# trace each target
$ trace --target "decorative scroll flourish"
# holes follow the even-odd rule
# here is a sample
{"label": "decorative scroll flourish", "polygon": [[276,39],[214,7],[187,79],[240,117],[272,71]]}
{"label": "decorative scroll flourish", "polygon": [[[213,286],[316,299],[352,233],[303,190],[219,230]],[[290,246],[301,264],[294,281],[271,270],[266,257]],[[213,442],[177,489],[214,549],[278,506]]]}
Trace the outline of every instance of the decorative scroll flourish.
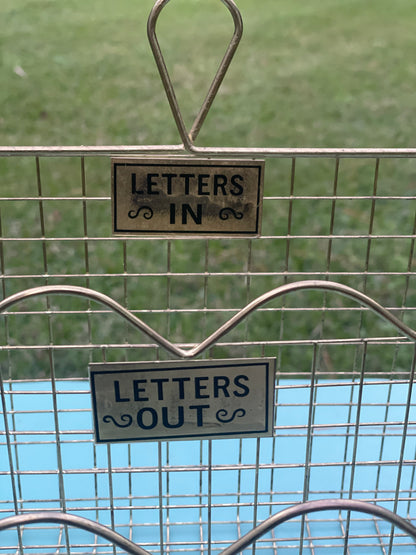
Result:
{"label": "decorative scroll flourish", "polygon": [[0,312],[4,312],[14,305],[30,298],[42,295],[73,295],[87,298],[98,302],[108,307],[169,352],[179,357],[188,359],[197,356],[213,345],[221,338],[246,318],[250,314],[268,302],[282,296],[304,290],[318,290],[338,293],[355,301],[365,308],[370,310],[394,326],[412,341],[416,341],[416,331],[405,324],[394,315],[370,297],[348,286],[334,282],[322,280],[306,280],[297,282],[286,284],[271,290],[253,300],[208,337],[200,343],[189,349],[180,348],[165,338],[131,312],[108,296],[91,289],[77,286],[59,285],[42,286],[24,290],[8,297],[0,302]]}
{"label": "decorative scroll flourish", "polygon": [[236,417],[244,417],[246,413],[245,409],[236,409],[231,416],[227,416],[229,415],[228,411],[224,409],[220,409],[216,414],[216,417],[219,422],[226,423],[232,422]]}
{"label": "decorative scroll flourish", "polygon": [[143,206],[136,210],[138,211],[130,210],[128,213],[128,217],[132,219],[133,219],[137,218],[142,212],[144,219],[149,220],[153,217],[154,214],[152,208],[148,206]]}
{"label": "decorative scroll flourish", "polygon": [[228,220],[230,216],[233,216],[235,219],[240,220],[243,218],[243,213],[235,210],[229,207],[224,207],[226,208],[221,209],[219,213],[219,216],[221,220]]}
{"label": "decorative scroll flourish", "polygon": [[130,426],[132,424],[133,420],[131,416],[127,414],[125,414],[120,416],[121,421],[126,423],[124,424],[118,423],[115,418],[111,415],[105,415],[102,420],[106,423],[110,423],[111,422],[116,426],[120,428],[126,428]]}

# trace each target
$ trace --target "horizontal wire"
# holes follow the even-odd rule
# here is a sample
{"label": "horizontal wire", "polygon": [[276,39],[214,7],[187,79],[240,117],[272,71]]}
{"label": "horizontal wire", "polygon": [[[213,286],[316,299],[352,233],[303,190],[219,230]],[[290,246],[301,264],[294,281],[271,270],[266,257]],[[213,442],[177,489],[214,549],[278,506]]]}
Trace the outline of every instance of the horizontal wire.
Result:
{"label": "horizontal wire", "polygon": [[[183,277],[187,278],[198,277],[204,278],[215,277],[273,277],[277,278],[298,277],[363,277],[364,275],[368,277],[416,277],[416,271],[406,271],[402,272],[394,271],[369,271],[364,273],[357,271],[335,271],[329,272],[325,271],[319,272],[308,271],[308,272],[295,271],[273,272],[262,271],[232,272],[174,272],[145,272],[141,273],[135,272],[118,272],[106,273],[102,272],[74,273],[40,273],[0,274],[0,279],[6,280],[13,279],[50,279],[87,278],[111,278],[115,277],[132,278],[144,278],[149,277],[172,278]],[[222,309],[210,309],[205,307],[198,310],[214,310],[218,312],[239,309],[220,308]],[[164,312],[181,310],[179,309],[165,308]],[[330,308],[324,307],[319,307],[323,310],[330,310]],[[303,307],[304,310],[308,310],[308,307]],[[153,311],[150,308],[148,312]]]}
{"label": "horizontal wire", "polygon": [[[293,195],[263,196],[263,202],[276,201],[289,201],[304,200],[308,201],[315,200],[329,201],[346,200],[350,201],[375,200],[416,200],[416,195],[345,195],[303,195],[295,194]],[[0,201],[9,202],[30,202],[39,203],[40,200],[45,201],[80,201],[84,202],[97,201],[111,201],[111,196],[97,196],[85,195],[86,196],[75,195],[71,196],[47,195],[42,194],[38,196],[0,196]]]}
{"label": "horizontal wire", "polygon": [[[397,460],[392,459],[390,460],[378,460],[364,461],[358,460],[353,463],[352,461],[339,461],[309,462],[308,467],[317,469],[326,468],[347,468],[358,467],[362,468],[371,467],[397,467]],[[257,467],[255,463],[251,464],[246,464],[237,465],[212,465],[212,471],[250,471],[258,469],[260,470],[306,469],[305,463],[284,463],[262,464]],[[184,472],[207,472],[209,469],[207,465],[203,465],[175,466],[163,467],[162,472],[168,474],[172,474]],[[104,475],[109,473],[108,468],[102,468],[84,469],[63,469],[61,474],[65,476],[80,475]],[[52,476],[59,475],[60,471],[55,469],[41,470],[14,470],[15,476]],[[132,472],[132,467],[115,467],[111,469],[113,474],[128,474]],[[157,474],[160,468],[156,467],[139,467],[141,473],[148,473]],[[413,468],[414,466],[414,459],[403,460],[403,466]],[[0,471],[0,476],[9,476],[11,472],[5,471]]]}
{"label": "horizontal wire", "polygon": [[257,156],[269,158],[335,158],[416,158],[416,148],[275,148],[271,147],[259,148],[203,147],[193,147],[191,152],[187,152],[184,146],[180,145],[104,145],[100,146],[94,145],[87,146],[81,145],[55,146],[0,146],[0,157],[26,156],[37,157],[70,157],[111,156],[164,154],[183,155],[187,157],[208,156],[239,156],[251,158]]}
{"label": "horizontal wire", "polygon": [[[312,339],[286,340],[275,341],[271,340],[257,341],[255,340],[243,342],[216,342],[215,348],[230,347],[264,347],[300,346],[309,347],[315,345],[323,345],[327,346],[336,345],[362,345],[364,340],[370,345],[386,345],[390,346],[399,345],[410,345],[412,342],[405,337],[387,337],[383,338],[377,337],[342,339],[336,341],[323,339],[321,340]],[[141,349],[152,350],[159,347],[157,343],[111,343],[101,342],[88,344],[87,343],[79,344],[74,343],[61,345],[57,344],[13,345],[0,346],[0,351],[11,352],[17,352],[27,350],[57,351],[68,350],[93,350],[112,349],[143,350]],[[181,348],[190,348],[195,344],[183,343],[176,343]],[[382,371],[369,370],[367,374],[372,375],[382,374]],[[408,372],[404,370],[395,371],[400,375],[408,375]],[[331,371],[322,371],[322,375],[327,375]],[[343,375],[343,370],[337,371],[336,374]],[[288,371],[284,376],[291,376]],[[296,375],[302,373],[295,371]]]}
{"label": "horizontal wire", "polygon": [[[160,241],[167,242],[166,236],[140,236],[136,237],[102,236],[73,236],[69,237],[61,236],[44,236],[40,234],[39,236],[25,238],[20,236],[12,237],[2,236],[0,241],[5,243],[16,242],[16,243],[23,242],[31,243],[42,242],[51,243],[64,242],[92,242],[103,241],[107,242],[136,241],[150,241],[155,242]],[[400,234],[396,233],[386,234],[371,234],[367,233],[343,234],[294,234],[286,235],[261,235],[261,241],[274,240],[303,240],[307,239],[316,240],[345,240],[347,239],[360,240],[396,239],[395,240],[416,239],[416,234]],[[179,240],[192,241],[201,241],[207,238],[205,236],[201,237],[193,235],[189,236],[182,236]],[[220,238],[221,240],[236,241],[237,238]],[[248,240],[244,237],[237,240]]]}

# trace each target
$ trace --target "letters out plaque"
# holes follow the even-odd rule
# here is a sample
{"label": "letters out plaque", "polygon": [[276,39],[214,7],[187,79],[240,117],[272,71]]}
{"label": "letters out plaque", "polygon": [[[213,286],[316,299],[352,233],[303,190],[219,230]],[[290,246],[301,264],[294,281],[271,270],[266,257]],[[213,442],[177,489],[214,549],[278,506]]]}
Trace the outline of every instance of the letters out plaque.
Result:
{"label": "letters out plaque", "polygon": [[178,361],[158,363],[93,363],[89,365],[95,435],[95,442],[100,443],[128,442],[151,440],[167,440],[239,437],[256,437],[273,435],[273,411],[275,359],[258,359],[198,361]]}
{"label": "letters out plaque", "polygon": [[259,236],[261,231],[264,161],[240,160],[205,160],[178,158],[165,159],[113,158],[112,166],[113,234],[132,235],[164,235],[231,236],[238,237]]}

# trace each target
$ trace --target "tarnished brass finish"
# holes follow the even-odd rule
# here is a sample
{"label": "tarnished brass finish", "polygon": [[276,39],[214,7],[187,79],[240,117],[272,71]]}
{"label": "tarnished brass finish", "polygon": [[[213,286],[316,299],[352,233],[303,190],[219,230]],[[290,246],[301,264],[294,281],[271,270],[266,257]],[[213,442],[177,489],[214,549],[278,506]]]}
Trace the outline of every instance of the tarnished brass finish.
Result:
{"label": "tarnished brass finish", "polygon": [[264,437],[273,435],[273,421],[275,358],[241,359],[152,362],[92,363],[89,367],[96,443],[110,443],[140,441],[250,437]]}
{"label": "tarnished brass finish", "polygon": [[251,237],[260,235],[263,191],[264,161],[230,160],[166,159],[112,158],[113,234],[179,235]]}

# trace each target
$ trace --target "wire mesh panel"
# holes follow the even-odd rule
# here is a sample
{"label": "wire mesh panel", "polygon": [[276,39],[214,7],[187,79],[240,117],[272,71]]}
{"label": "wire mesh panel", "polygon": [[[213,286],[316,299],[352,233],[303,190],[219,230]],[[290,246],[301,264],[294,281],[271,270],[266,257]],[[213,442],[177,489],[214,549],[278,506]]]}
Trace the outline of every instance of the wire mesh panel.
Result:
{"label": "wire mesh panel", "polygon": [[[261,552],[266,553],[414,553],[416,536],[416,403],[414,398],[416,321],[415,264],[416,212],[416,150],[392,150],[239,148],[198,148],[193,144],[241,37],[241,20],[232,0],[223,0],[234,16],[235,32],[213,84],[189,134],[185,127],[155,34],[156,19],[167,0],[157,0],[149,22],[149,38],[183,144],[152,147],[1,147],[0,249],[1,309],[0,554],[213,553]],[[208,359],[276,358],[273,437],[99,444],[94,441],[88,363],[170,360],[177,357]],[[150,156],[262,159],[266,159],[262,231],[260,238],[113,236],[110,188],[111,156]]]}
{"label": "wire mesh panel", "polygon": [[[87,368],[89,362],[163,360],[173,357],[106,307],[90,299],[53,295],[26,299],[3,313],[0,516],[46,510],[61,510],[103,523],[150,551],[220,551],[265,518],[293,504],[314,499],[359,499],[376,503],[415,522],[415,459],[414,342],[378,315],[334,291],[299,290],[265,303],[200,356],[207,357],[275,357],[277,361],[274,438],[110,445],[94,445]],[[4,183],[1,204],[1,261],[3,297],[7,298],[29,287],[60,285],[85,286],[109,295],[174,343],[186,349],[207,337],[250,301],[273,288],[301,280],[320,280],[345,284],[370,295],[411,328],[415,328],[414,265],[415,215],[415,158],[292,157],[267,160],[263,228],[261,239],[162,239],[112,237],[108,182],[109,160],[105,157],[7,157],[0,161],[11,182]],[[279,527],[258,541],[256,549],[316,552],[371,549],[375,552],[413,552],[413,539],[376,518],[340,510],[300,517]],[[113,553],[113,546],[86,532],[49,523],[2,532],[0,553],[33,552]],[[304,204],[310,205],[310,218],[304,218]],[[351,183],[356,183],[356,193],[345,193]]]}

